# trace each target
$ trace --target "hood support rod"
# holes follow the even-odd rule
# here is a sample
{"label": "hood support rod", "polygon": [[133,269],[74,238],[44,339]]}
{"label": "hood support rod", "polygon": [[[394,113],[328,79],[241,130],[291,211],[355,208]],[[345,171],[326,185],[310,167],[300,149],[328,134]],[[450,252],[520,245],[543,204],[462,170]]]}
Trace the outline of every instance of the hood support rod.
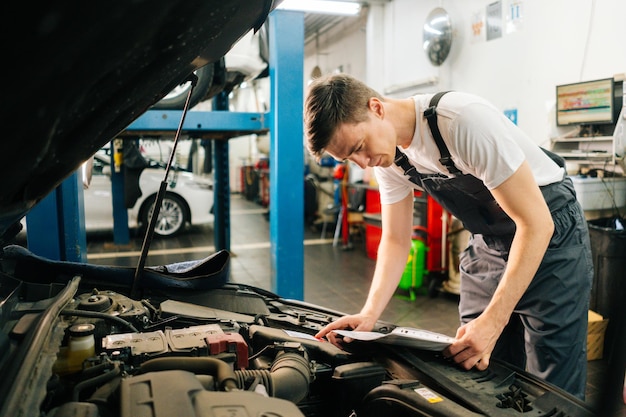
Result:
{"label": "hood support rod", "polygon": [[143,241],[141,254],[135,272],[131,290],[130,297],[134,299],[138,298],[139,283],[141,278],[141,274],[144,268],[149,248],[154,235],[154,232],[159,215],[163,199],[167,188],[169,172],[175,156],[177,144],[181,133],[184,121],[188,111],[191,96],[198,80],[196,73],[191,73],[185,82],[191,82],[179,124],[175,136],[174,141],[166,168],[164,178],[161,183],[156,197],[149,224],[146,230]]}

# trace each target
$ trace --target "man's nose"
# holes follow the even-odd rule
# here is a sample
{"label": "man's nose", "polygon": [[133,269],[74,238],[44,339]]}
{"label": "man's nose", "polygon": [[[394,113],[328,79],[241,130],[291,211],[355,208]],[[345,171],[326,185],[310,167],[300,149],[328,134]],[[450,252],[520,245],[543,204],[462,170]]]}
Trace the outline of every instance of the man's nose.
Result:
{"label": "man's nose", "polygon": [[365,155],[357,153],[356,153],[351,156],[350,160],[358,165],[360,168],[365,169],[368,165],[369,158]]}

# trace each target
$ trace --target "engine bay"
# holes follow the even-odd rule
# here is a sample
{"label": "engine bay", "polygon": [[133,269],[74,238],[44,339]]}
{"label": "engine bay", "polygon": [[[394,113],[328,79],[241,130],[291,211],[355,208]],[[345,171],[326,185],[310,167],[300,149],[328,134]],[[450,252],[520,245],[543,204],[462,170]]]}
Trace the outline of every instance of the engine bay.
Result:
{"label": "engine bay", "polygon": [[[384,344],[353,341],[344,350],[314,336],[320,328],[344,314],[301,301],[285,299],[263,289],[228,282],[211,289],[191,290],[177,287],[144,290],[140,299],[131,298],[115,278],[97,285],[87,276],[20,279],[0,272],[0,319],[3,380],[0,389],[7,399],[1,411],[9,410],[12,416],[68,417],[73,416],[103,417],[176,416],[291,416],[370,417],[383,415],[404,416],[594,416],[584,404],[524,372],[494,361],[486,371],[464,371],[442,357],[439,352]],[[396,326],[378,321],[375,331],[388,334]],[[111,277],[121,272],[111,268]],[[98,269],[99,279],[107,274]]]}
{"label": "engine bay", "polygon": [[[74,278],[76,292],[60,310],[38,363],[50,365],[49,369],[39,368],[50,377],[41,393],[41,415],[53,417],[80,415],[98,416],[251,415],[293,416],[308,415],[327,415],[335,388],[328,385],[337,369],[349,364],[354,374],[353,355],[311,336],[334,316],[305,308],[299,309],[240,285],[226,284],[223,288],[185,297],[202,303],[200,304],[166,298],[136,300],[112,290],[78,290],[80,278]],[[9,337],[17,344],[23,341],[34,320],[34,312],[49,308],[55,298],[25,301],[43,290],[40,284],[20,283],[21,295],[14,300],[13,310],[24,313],[14,322]],[[380,384],[386,375],[382,366],[368,362],[363,365],[359,378],[366,372],[375,375],[371,387]]]}
{"label": "engine bay", "polygon": [[[257,415],[272,413],[276,415],[300,415],[295,405],[309,396],[309,391],[319,369],[302,344],[290,341],[288,331],[283,340],[267,343],[276,335],[268,335],[260,317],[217,310],[206,307],[168,299],[155,306],[146,300],[136,301],[114,292],[94,290],[76,297],[63,314],[66,327],[58,357],[53,369],[58,378],[54,387],[47,393],[50,411],[60,407],[66,410],[91,404],[97,415],[112,415],[129,416],[148,415],[219,415],[224,412]],[[85,349],[84,337],[91,341],[86,344],[92,349]],[[81,327],[86,331],[80,334],[75,330]]]}

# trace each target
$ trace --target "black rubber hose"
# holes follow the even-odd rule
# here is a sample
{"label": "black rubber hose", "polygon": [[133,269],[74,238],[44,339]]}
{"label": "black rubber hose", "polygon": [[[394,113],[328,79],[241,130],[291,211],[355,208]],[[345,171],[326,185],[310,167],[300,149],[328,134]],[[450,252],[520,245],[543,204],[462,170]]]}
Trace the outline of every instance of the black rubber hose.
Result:
{"label": "black rubber hose", "polygon": [[221,390],[228,391],[242,389],[245,380],[252,376],[260,377],[270,396],[288,400],[296,404],[307,396],[313,377],[308,361],[301,354],[290,352],[277,354],[269,372],[265,370],[245,370],[233,371],[227,363],[219,359],[208,357],[168,357],[151,359],[142,364],[138,372],[142,374],[150,372],[169,370],[182,370],[192,372],[196,374],[206,374],[215,376]]}
{"label": "black rubber hose", "polygon": [[108,360],[104,362],[87,368],[84,368],[80,374],[81,378],[87,379],[97,375],[101,374],[106,371],[107,372],[115,367],[115,362]]}
{"label": "black rubber hose", "polygon": [[235,374],[238,378],[238,384],[242,389],[246,388],[246,383],[252,379],[255,379],[253,386],[247,387],[247,390],[254,391],[254,388],[259,384],[264,386],[269,396],[273,390],[273,381],[270,374],[269,370],[253,370],[247,369],[245,370],[239,370],[235,371]]}
{"label": "black rubber hose", "polygon": [[145,374],[149,372],[169,370],[182,370],[191,372],[197,374],[206,374],[215,376],[219,385],[219,389],[225,391],[238,390],[237,380],[234,372],[228,364],[222,360],[210,357],[165,357],[163,358],[157,358],[149,360],[143,363],[139,369],[139,373]]}
{"label": "black rubber hose", "polygon": [[66,316],[72,316],[92,318],[97,318],[112,321],[121,325],[129,329],[134,332],[138,332],[140,331],[129,322],[117,316],[106,313],[91,311],[83,310],[79,310],[66,309],[60,312],[60,314]]}
{"label": "black rubber hose", "polygon": [[95,404],[99,406],[109,406],[110,397],[119,390],[122,378],[118,377],[107,382],[96,389],[92,395],[88,398],[87,402]]}
{"label": "black rubber hose", "polygon": [[76,402],[80,401],[79,397],[81,392],[86,388],[97,386],[99,386],[113,379],[121,374],[121,370],[119,362],[114,362],[113,367],[110,371],[92,378],[86,380],[76,384],[73,390],[73,396],[72,400]]}

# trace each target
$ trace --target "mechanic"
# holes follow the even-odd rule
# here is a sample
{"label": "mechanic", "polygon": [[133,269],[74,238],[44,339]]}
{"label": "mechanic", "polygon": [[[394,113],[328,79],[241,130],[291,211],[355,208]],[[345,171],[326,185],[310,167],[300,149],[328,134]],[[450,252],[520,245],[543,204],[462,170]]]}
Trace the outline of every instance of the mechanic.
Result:
{"label": "mechanic", "polygon": [[344,316],[323,328],[316,336],[341,347],[342,341],[332,331],[336,329],[372,330],[398,286],[410,250],[413,215],[413,189],[423,189],[464,224],[471,233],[470,242],[460,258],[461,285],[459,306],[460,324],[455,340],[442,354],[464,368],[486,370],[492,357],[511,363],[584,399],[587,367],[586,352],[587,317],[593,269],[587,224],[571,181],[566,175],[562,159],[537,145],[498,110],[482,98],[466,93],[423,94],[403,99],[384,97],[355,78],[343,73],[316,79],[308,88],[305,106],[305,130],[308,150],[316,159],[327,153],[338,160],[350,160],[362,167],[373,167],[379,187],[382,210],[382,234],[374,273],[366,302],[358,314]]}

